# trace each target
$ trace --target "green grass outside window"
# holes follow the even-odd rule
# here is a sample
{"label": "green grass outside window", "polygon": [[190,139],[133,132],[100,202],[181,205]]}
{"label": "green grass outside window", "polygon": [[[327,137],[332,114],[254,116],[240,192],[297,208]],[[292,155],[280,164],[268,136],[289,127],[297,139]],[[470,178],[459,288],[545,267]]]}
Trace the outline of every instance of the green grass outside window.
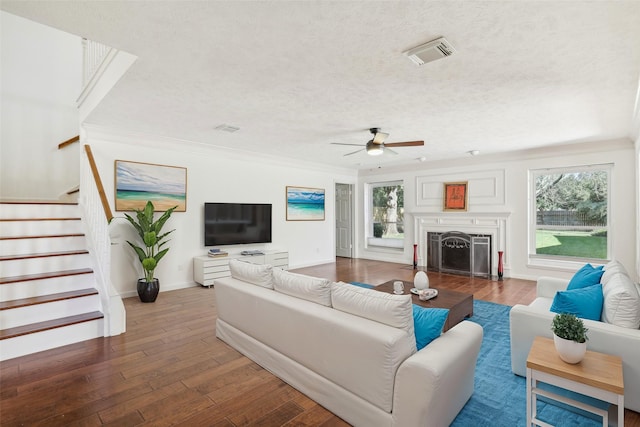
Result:
{"label": "green grass outside window", "polygon": [[536,231],[536,253],[542,255],[553,255],[586,258],[606,259],[607,255],[607,240],[606,236],[595,235],[591,232],[583,231],[539,230]]}

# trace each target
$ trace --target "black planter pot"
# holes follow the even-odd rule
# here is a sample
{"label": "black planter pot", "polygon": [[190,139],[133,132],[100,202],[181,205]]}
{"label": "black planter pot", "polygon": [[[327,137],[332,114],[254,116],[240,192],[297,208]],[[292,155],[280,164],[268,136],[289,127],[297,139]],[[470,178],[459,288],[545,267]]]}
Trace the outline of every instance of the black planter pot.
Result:
{"label": "black planter pot", "polygon": [[155,301],[159,292],[159,280],[155,277],[152,282],[148,282],[143,278],[137,281],[137,290],[140,300],[144,303],[150,303]]}

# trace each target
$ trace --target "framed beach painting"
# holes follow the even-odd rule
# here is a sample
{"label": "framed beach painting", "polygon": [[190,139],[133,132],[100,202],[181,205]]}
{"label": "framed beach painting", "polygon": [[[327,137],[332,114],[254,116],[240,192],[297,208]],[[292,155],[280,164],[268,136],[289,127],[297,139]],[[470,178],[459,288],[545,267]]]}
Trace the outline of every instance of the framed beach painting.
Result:
{"label": "framed beach painting", "polygon": [[444,183],[444,192],[443,211],[467,211],[468,190],[467,192],[468,182],[460,182]]}
{"label": "framed beach painting", "polygon": [[321,221],[325,219],[325,190],[323,189],[302,187],[286,186],[286,221]]}
{"label": "framed beach painting", "polygon": [[147,201],[151,201],[156,211],[165,211],[174,206],[179,206],[174,212],[186,212],[187,168],[128,161],[115,160],[115,199],[116,211],[130,211],[134,209],[143,209]]}

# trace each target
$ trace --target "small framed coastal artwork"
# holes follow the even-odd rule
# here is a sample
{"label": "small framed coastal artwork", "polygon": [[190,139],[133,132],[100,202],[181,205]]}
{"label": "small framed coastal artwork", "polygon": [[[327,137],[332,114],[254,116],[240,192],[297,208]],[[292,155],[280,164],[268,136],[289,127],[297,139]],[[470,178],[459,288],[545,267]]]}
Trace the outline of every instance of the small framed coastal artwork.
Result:
{"label": "small framed coastal artwork", "polygon": [[143,209],[148,200],[152,202],[156,211],[165,211],[174,206],[179,206],[174,212],[186,212],[187,178],[187,169],[183,167],[169,166],[120,160],[115,160],[115,199],[116,211],[131,211],[135,209]]}
{"label": "small framed coastal artwork", "polygon": [[468,182],[458,182],[444,183],[444,202],[443,211],[467,211],[467,207],[468,191],[467,192]]}
{"label": "small framed coastal artwork", "polygon": [[323,221],[325,218],[325,189],[302,187],[286,186],[286,221]]}

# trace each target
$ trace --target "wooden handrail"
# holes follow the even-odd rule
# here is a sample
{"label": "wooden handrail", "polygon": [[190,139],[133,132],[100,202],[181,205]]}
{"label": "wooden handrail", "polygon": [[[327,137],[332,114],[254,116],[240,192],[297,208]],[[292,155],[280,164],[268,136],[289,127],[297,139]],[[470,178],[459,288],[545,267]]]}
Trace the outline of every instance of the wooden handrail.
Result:
{"label": "wooden handrail", "polygon": [[63,142],[58,145],[58,149],[61,149],[75,142],[78,142],[80,139],[79,135],[73,137],[68,140]]}
{"label": "wooden handrail", "polygon": [[89,145],[84,145],[85,149],[88,159],[92,174],[94,178],[102,204],[105,215],[109,224],[113,218],[113,215],[108,202],[102,183],[91,149]]}

